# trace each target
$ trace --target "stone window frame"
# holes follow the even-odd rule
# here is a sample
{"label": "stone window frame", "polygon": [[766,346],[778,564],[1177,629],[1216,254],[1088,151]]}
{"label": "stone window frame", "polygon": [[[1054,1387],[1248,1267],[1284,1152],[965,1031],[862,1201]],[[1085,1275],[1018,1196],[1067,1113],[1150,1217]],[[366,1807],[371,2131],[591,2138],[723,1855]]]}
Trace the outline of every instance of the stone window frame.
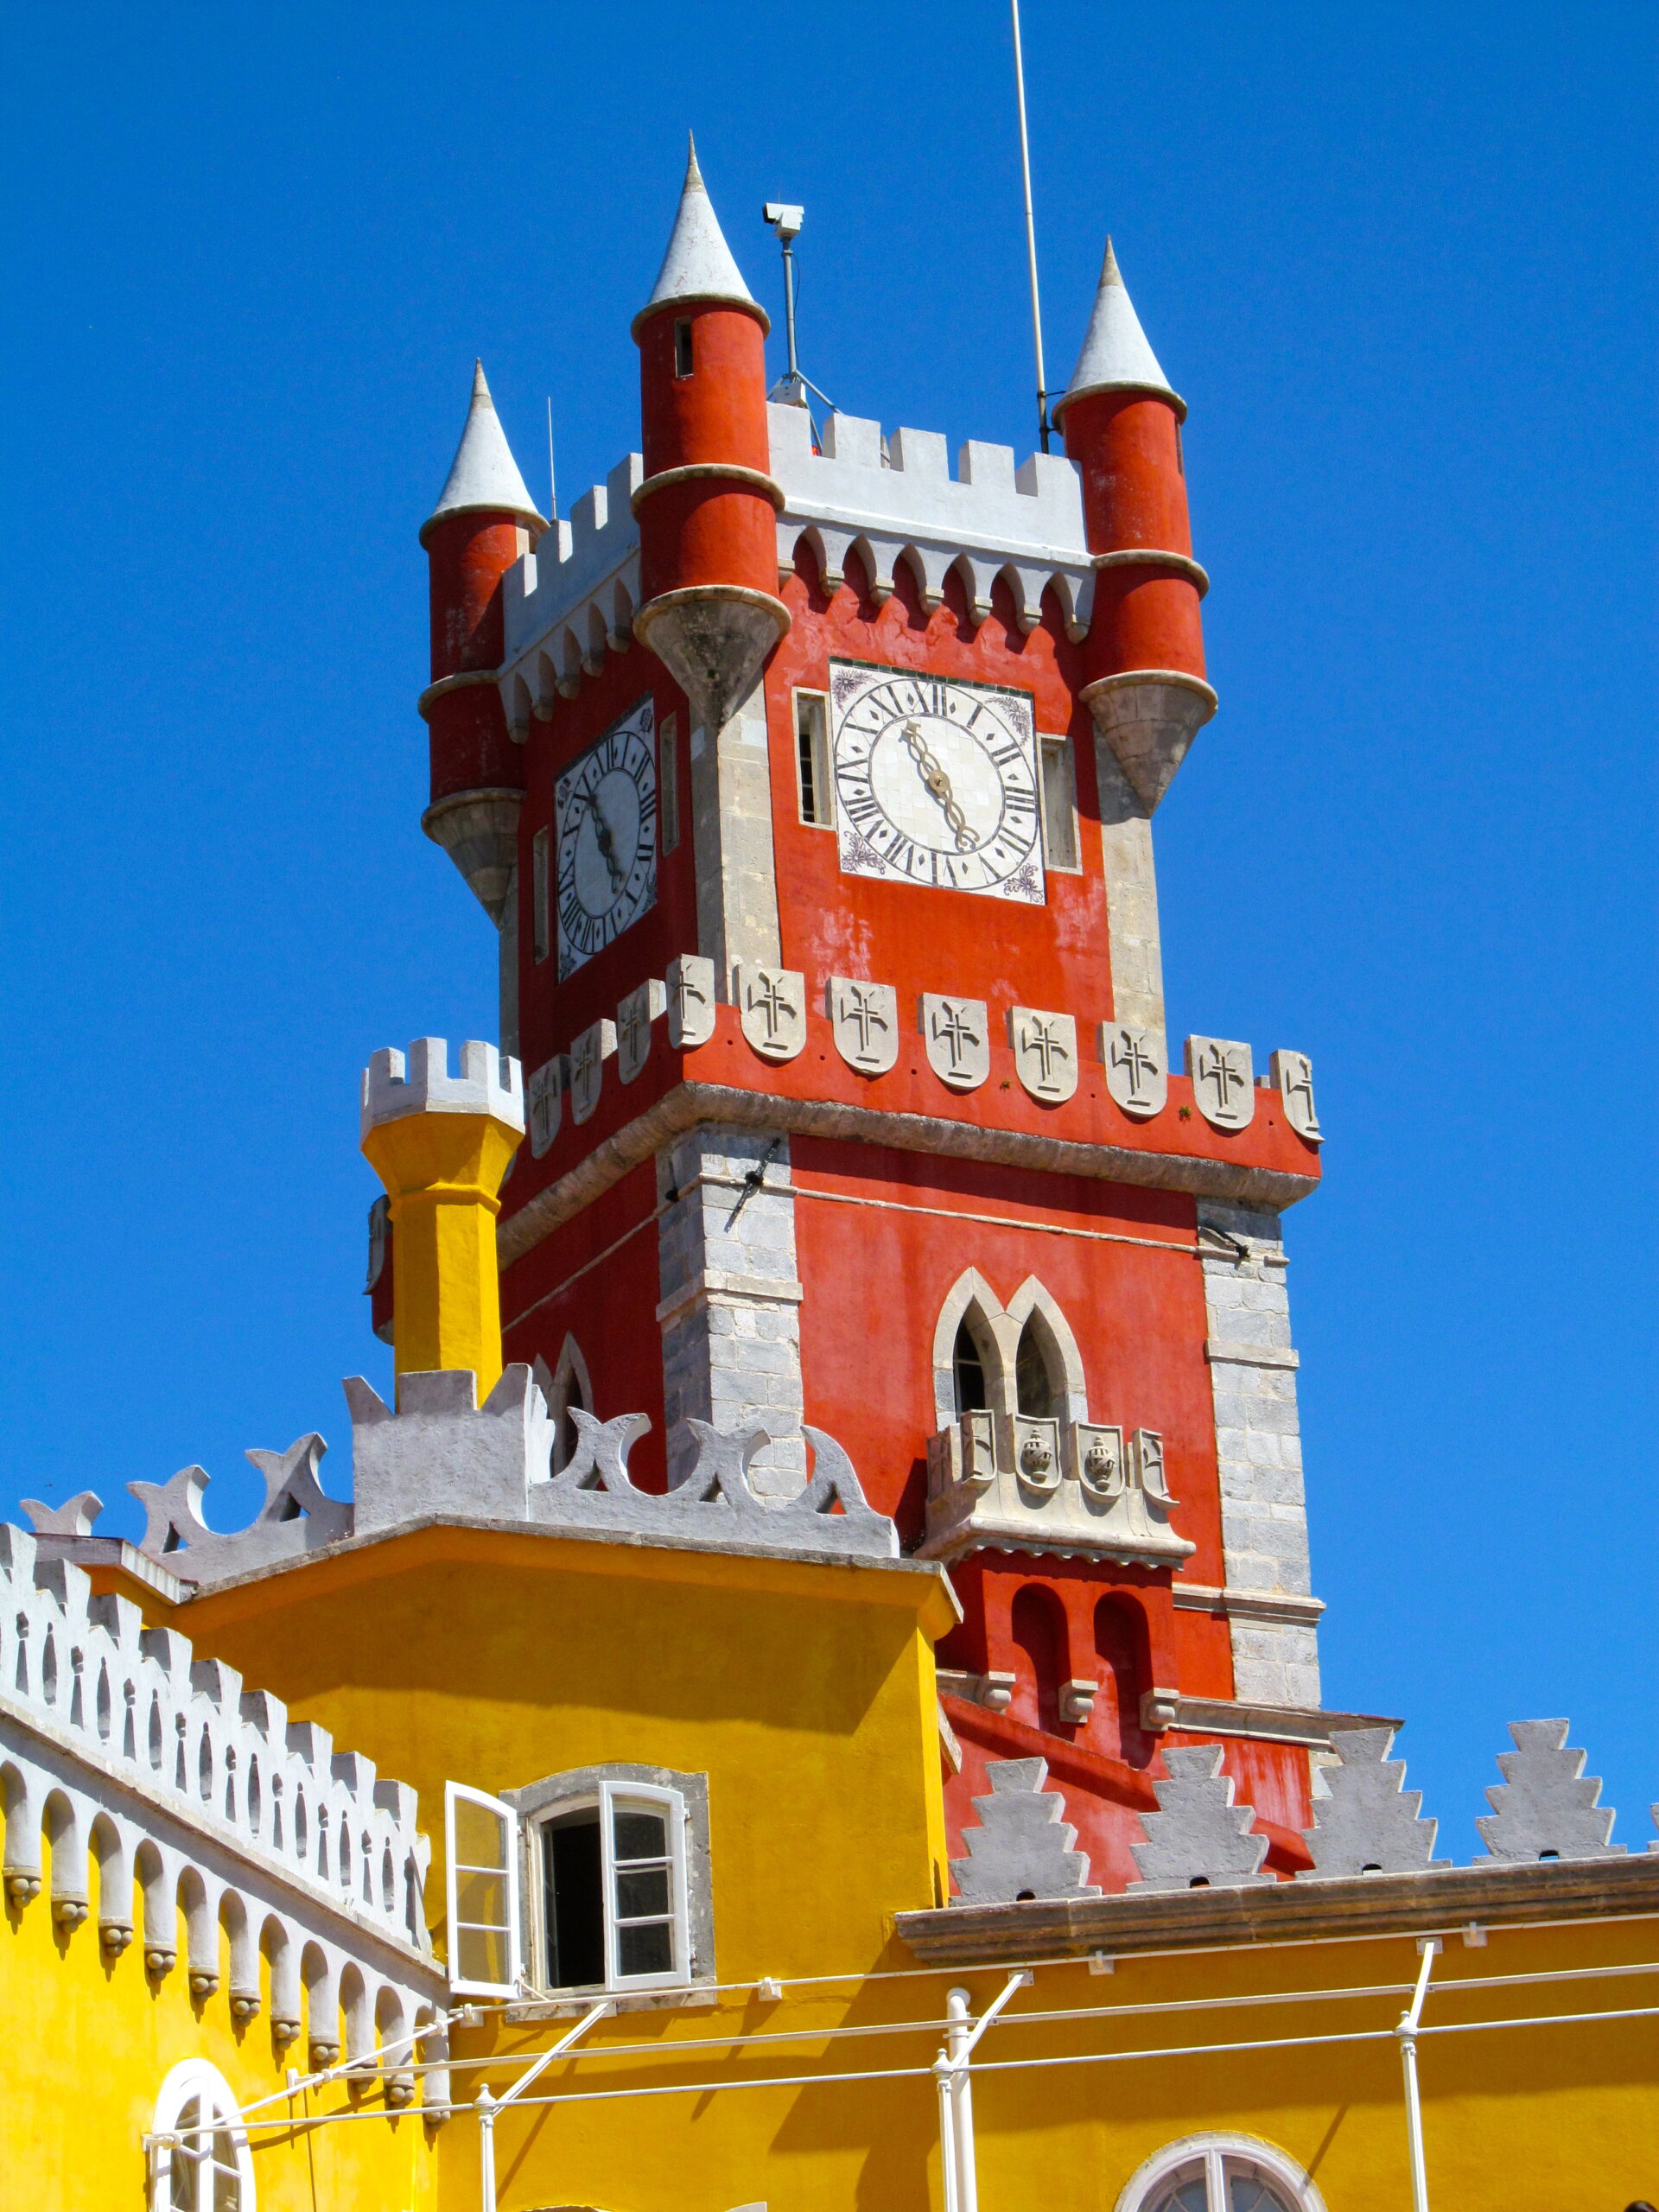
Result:
{"label": "stone window frame", "polygon": [[[586,1359],[573,1333],[567,1332],[543,1393],[548,1412],[551,1440],[550,1451],[551,1473],[557,1475],[569,1461],[563,1448],[566,1416],[572,1403],[597,1418],[591,1379]],[[571,1389],[573,1381],[575,1388],[573,1399]]]}
{"label": "stone window frame", "polygon": [[1208,2132],[1183,2137],[1162,2147],[1137,2168],[1116,2200],[1115,2212],[1151,2212],[1165,2191],[1182,2181],[1203,2177],[1206,2180],[1209,2212],[1228,2212],[1231,2193],[1227,2185],[1242,2167],[1283,2195],[1289,2212],[1327,2212],[1323,2197],[1306,2171],[1288,2154],[1264,2139],[1243,2133]]}
{"label": "stone window frame", "polygon": [[978,1269],[969,1267],[954,1281],[940,1308],[934,1332],[932,1359],[937,1426],[942,1430],[956,1424],[954,1354],[957,1329],[965,1323],[980,1350],[990,1410],[1012,1414],[1017,1411],[1016,1374],[1020,1339],[1029,1320],[1039,1323],[1053,1391],[1062,1421],[1089,1421],[1087,1382],[1078,1343],[1063,1309],[1035,1274],[1027,1276],[1004,1306]]}
{"label": "stone window frame", "polygon": [[668,1790],[677,1794],[685,1808],[684,1863],[690,1957],[684,1978],[654,1989],[625,1984],[616,1993],[623,1999],[669,1996],[716,1982],[708,1775],[636,1763],[610,1762],[556,1773],[499,1796],[518,1819],[521,1913],[521,1978],[543,1999],[567,1994],[547,1986],[542,1979],[546,1955],[540,1831],[550,1818],[599,1802],[601,1783]]}

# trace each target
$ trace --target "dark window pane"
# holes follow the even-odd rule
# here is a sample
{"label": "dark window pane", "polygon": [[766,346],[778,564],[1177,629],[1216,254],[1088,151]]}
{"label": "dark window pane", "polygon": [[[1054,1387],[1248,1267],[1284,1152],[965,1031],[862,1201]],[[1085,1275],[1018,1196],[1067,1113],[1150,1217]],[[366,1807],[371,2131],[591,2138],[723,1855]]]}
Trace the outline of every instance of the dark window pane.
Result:
{"label": "dark window pane", "polygon": [[616,1878],[618,1917],[626,1920],[665,1915],[670,1911],[668,1874],[666,1869],[629,1872],[620,1871]]}
{"label": "dark window pane", "polygon": [[953,1360],[957,1413],[984,1408],[987,1403],[983,1368],[977,1345],[965,1320],[959,1326],[954,1345]]}
{"label": "dark window pane", "polygon": [[602,1982],[605,1978],[601,1833],[597,1811],[570,1823],[548,1827],[543,1830],[544,1919],[547,1933],[547,1980],[549,1987],[572,1987]]}
{"label": "dark window pane", "polygon": [[620,1928],[618,1931],[619,1970],[623,1975],[672,1972],[674,1965],[671,1928],[664,1923],[650,1925]]}
{"label": "dark window pane", "polygon": [[1028,1319],[1020,1334],[1016,1361],[1016,1386],[1018,1411],[1026,1416],[1052,1418],[1058,1412],[1047,1362],[1034,1322]]}
{"label": "dark window pane", "polygon": [[665,1821],[660,1815],[633,1810],[618,1810],[615,1815],[613,1840],[615,1858],[621,1861],[666,1857],[668,1852]]}

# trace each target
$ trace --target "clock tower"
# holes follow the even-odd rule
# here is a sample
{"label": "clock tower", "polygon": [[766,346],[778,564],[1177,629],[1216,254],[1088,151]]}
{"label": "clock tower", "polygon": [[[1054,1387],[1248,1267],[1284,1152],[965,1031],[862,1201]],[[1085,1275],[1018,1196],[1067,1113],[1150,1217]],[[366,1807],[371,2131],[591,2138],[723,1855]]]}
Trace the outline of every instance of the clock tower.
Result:
{"label": "clock tower", "polygon": [[432,804],[425,818],[500,927],[503,1039],[523,1058],[530,1134],[503,1186],[499,1236],[505,1358],[542,1365],[560,1460],[575,1444],[571,1412],[650,1416],[628,1465],[643,1488],[672,1485],[690,1464],[689,1418],[753,1432],[755,1487],[785,1497],[809,1478],[811,1428],[835,1437],[906,1548],[947,1564],[963,1617],[938,1651],[948,1809],[957,1832],[992,1759],[1043,1758],[1098,1885],[1123,1887],[1168,1746],[1216,1744],[1281,1872],[1306,1863],[1310,1755],[1344,1717],[1320,1709],[1281,1216],[1318,1183],[1319,1137],[1307,1059],[1226,1038],[1166,1036],[1152,816],[1217,701],[1205,677],[1178,398],[1146,339],[1109,245],[1082,356],[1057,413],[1064,456],[969,440],[952,461],[942,435],[767,402],[766,321],[722,236],[693,153],[661,272],[637,317],[642,446],[552,524],[534,512],[480,378],[451,482],[427,529],[433,588]]}

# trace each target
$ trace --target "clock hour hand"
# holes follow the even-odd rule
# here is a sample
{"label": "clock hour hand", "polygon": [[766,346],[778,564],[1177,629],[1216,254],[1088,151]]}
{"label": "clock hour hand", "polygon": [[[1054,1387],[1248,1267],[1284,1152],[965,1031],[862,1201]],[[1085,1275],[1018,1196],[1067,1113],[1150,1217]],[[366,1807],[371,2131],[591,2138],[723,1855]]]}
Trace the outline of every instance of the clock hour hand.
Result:
{"label": "clock hour hand", "polygon": [[584,802],[594,823],[596,842],[609,874],[613,893],[621,888],[625,879],[625,872],[617,857],[613,834],[594,795],[584,793]]}
{"label": "clock hour hand", "polygon": [[902,739],[915,764],[923,784],[939,805],[954,836],[958,850],[964,853],[975,850],[979,842],[968,827],[965,815],[955,798],[948,774],[927,745],[915,721],[906,722]]}

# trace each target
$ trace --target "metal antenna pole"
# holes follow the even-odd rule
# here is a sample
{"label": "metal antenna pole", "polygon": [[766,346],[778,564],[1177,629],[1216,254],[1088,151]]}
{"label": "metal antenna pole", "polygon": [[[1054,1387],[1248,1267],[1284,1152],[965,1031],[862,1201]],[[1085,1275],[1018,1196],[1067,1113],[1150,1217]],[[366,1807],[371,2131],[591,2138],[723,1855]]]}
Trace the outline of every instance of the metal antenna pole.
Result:
{"label": "metal antenna pole", "polygon": [[553,480],[553,396],[550,391],[546,399],[546,521],[556,522],[560,519],[560,488]]}
{"label": "metal antenna pole", "polygon": [[792,245],[791,238],[785,234],[781,238],[785,273],[788,375],[792,383],[798,378]]}
{"label": "metal antenna pole", "polygon": [[1014,54],[1035,357],[1040,449],[1046,454],[1050,450],[1050,426],[1046,410],[1046,391],[1039,288],[1039,283],[1022,56],[1019,0],[1011,0]]}

